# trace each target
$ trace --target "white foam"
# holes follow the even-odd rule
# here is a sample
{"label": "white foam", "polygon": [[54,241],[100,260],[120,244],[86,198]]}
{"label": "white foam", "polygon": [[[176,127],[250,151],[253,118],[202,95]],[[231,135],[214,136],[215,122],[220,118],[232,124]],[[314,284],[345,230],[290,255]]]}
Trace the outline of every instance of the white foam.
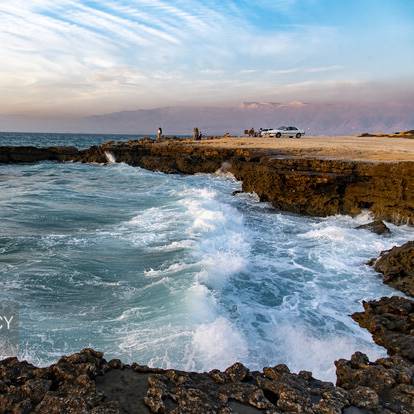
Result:
{"label": "white foam", "polygon": [[194,221],[188,231],[190,236],[196,239],[196,245],[193,250],[193,254],[201,266],[201,270],[198,276],[199,280],[210,287],[218,289],[223,287],[231,275],[241,271],[247,266],[250,249],[250,245],[242,214],[233,207],[217,200],[217,194],[213,191],[206,189],[197,189],[190,192],[190,196],[181,201]]}
{"label": "white foam", "polygon": [[162,276],[166,274],[174,274],[187,270],[193,266],[192,264],[182,263],[174,263],[166,267],[162,267],[158,269],[152,269],[152,268],[144,271],[144,275],[147,277],[158,277]]}
{"label": "white foam", "polygon": [[116,160],[114,154],[108,151],[105,151],[104,153],[106,158],[108,162],[108,163],[112,164],[116,163]]}
{"label": "white foam", "polygon": [[314,377],[323,380],[335,382],[336,376],[334,361],[342,358],[349,359],[354,352],[359,351],[367,354],[371,360],[386,356],[386,352],[383,348],[363,342],[357,338],[333,333],[322,337],[317,336],[308,329],[297,326],[288,326],[279,326],[274,333],[275,340],[278,347],[275,363],[285,362],[293,372],[297,372],[301,370],[307,370],[313,372]]}
{"label": "white foam", "polygon": [[248,345],[242,335],[228,320],[223,317],[218,317],[214,322],[200,325],[193,334],[192,344],[196,358],[202,362],[202,370],[208,370],[214,367],[220,369],[224,369],[233,364],[234,362],[247,359],[248,355]]}

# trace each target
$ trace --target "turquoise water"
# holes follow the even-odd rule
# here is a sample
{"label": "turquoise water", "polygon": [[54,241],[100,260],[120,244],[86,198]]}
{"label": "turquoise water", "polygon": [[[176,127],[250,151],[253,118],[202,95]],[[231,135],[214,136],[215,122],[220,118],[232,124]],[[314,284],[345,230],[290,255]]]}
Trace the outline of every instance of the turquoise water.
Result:
{"label": "turquoise water", "polygon": [[253,369],[286,362],[292,370],[308,369],[322,379],[334,379],[333,361],[338,358],[347,358],[356,350],[361,350],[373,357],[385,355],[383,349],[373,344],[370,335],[355,324],[348,315],[361,309],[360,300],[399,293],[381,283],[381,278],[363,263],[383,250],[413,238],[413,230],[405,226],[390,226],[394,234],[386,239],[353,227],[368,220],[368,216],[348,217],[312,218],[277,212],[267,204],[258,202],[253,195],[231,196],[241,185],[230,177],[214,175],[179,176],[151,172],[117,163],[107,165],[59,164],[45,162],[35,165],[0,165],[0,262],[1,300],[15,300],[21,305],[21,337],[20,356],[41,365],[55,361],[60,355],[75,352],[88,346],[103,350],[108,358],[115,357],[156,366],[200,370],[226,367],[239,359]]}

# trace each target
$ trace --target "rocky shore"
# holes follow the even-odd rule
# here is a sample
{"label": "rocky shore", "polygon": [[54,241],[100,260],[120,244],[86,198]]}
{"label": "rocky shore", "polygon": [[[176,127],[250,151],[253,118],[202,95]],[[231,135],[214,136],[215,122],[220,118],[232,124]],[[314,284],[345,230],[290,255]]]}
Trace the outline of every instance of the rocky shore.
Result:
{"label": "rocky shore", "polygon": [[124,162],[131,165],[167,173],[177,173],[190,174],[199,173],[230,172],[243,183],[243,191],[256,193],[262,201],[268,201],[279,210],[315,216],[324,216],[338,214],[358,215],[364,209],[370,210],[376,218],[399,224],[404,223],[414,224],[414,162],[410,161],[360,161],[333,159],[321,157],[305,157],[288,153],[275,149],[247,149],[237,144],[232,148],[198,144],[193,141],[174,140],[157,143],[152,140],[123,142],[111,142],[80,151],[70,147],[51,148],[15,147],[0,147],[0,163],[24,163],[44,160],[65,162],[70,161],[107,163],[107,154],[111,154],[117,162]]}
{"label": "rocky shore", "polygon": [[[348,360],[335,361],[337,377],[336,385],[315,379],[310,372],[291,373],[286,365],[278,365],[264,368],[262,372],[250,371],[238,362],[224,371],[214,370],[207,373],[199,373],[157,369],[135,364],[125,365],[119,360],[106,361],[101,353],[89,348],[73,355],[62,357],[57,363],[45,368],[39,368],[13,357],[0,362],[0,413],[91,413],[95,414],[136,413],[233,413],[244,414],[267,413],[364,414],[368,413],[409,414],[414,412],[414,302],[408,298],[390,297],[363,303],[364,310],[351,315],[353,319],[372,334],[375,342],[387,349],[389,356],[370,363],[367,356],[358,352]],[[42,161],[106,163],[110,159],[149,169],[172,173],[192,174],[197,173],[229,172],[243,182],[243,190],[257,193],[261,200],[270,201],[277,209],[310,215],[357,214],[363,209],[369,209],[376,218],[398,223],[414,223],[414,163],[410,161],[376,162],[303,157],[267,149],[223,148],[197,145],[188,141],[156,142],[145,140],[125,143],[110,143],[84,150],[68,147],[47,148],[19,147],[0,147],[0,163],[28,163]],[[412,296],[414,252],[413,241],[385,252],[371,263],[377,271],[384,274],[384,282]],[[380,222],[362,228],[384,234],[388,232]]]}
{"label": "rocky shore", "polygon": [[370,263],[376,271],[383,274],[383,282],[411,296],[414,296],[414,241],[410,241],[401,246],[396,246],[389,250],[381,253],[378,259],[373,259]]}
{"label": "rocky shore", "polygon": [[387,413],[410,414],[414,409],[414,366],[402,358],[395,356],[372,362],[363,353],[355,353],[350,360],[340,360],[335,362],[337,370],[337,385],[315,379],[310,372],[291,373],[285,364],[264,368],[262,372],[252,372],[238,362],[223,372],[216,370],[206,373],[199,373],[154,369],[136,364],[124,365],[118,360],[106,361],[101,353],[90,349],[85,349],[79,353],[63,357],[56,363],[47,368],[37,368],[26,362],[19,362],[15,357],[0,361],[0,413],[22,413],[56,414],[65,413],[118,414],[157,413],[226,414],[293,413],[342,414]]}

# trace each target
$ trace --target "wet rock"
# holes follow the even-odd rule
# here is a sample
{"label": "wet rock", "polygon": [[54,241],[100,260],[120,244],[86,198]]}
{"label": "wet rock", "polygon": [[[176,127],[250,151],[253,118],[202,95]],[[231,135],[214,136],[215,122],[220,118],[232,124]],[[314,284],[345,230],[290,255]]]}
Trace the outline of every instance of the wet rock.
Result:
{"label": "wet rock", "polygon": [[390,250],[384,251],[380,254],[379,258],[372,262],[371,263],[376,271],[382,273],[384,282],[400,290],[409,295],[414,296],[414,241],[410,241],[399,247],[394,247]]}
{"label": "wet rock", "polygon": [[414,363],[414,301],[400,297],[385,297],[375,301],[363,302],[364,312],[353,313],[352,318],[362,327],[366,328],[372,334],[373,338],[376,343],[385,347],[390,355],[399,355]]}
{"label": "wet rock", "polygon": [[373,409],[377,408],[379,405],[379,399],[378,395],[375,391],[370,388],[362,386],[357,386],[352,390],[350,394],[351,398],[351,403],[360,408]]}
{"label": "wet rock", "polygon": [[225,374],[234,382],[242,382],[246,377],[249,373],[249,371],[243,364],[239,363],[235,363],[235,364],[225,370]]}
{"label": "wet rock", "polygon": [[356,227],[356,229],[361,229],[370,231],[379,235],[389,234],[391,233],[390,229],[386,226],[384,222],[380,220],[378,220]]}
{"label": "wet rock", "polygon": [[346,410],[347,413],[355,412],[360,413],[374,412],[375,413],[393,413],[404,414],[414,412],[414,395],[410,394],[413,388],[414,372],[414,367],[412,363],[400,357],[396,356],[380,359],[375,362],[369,362],[368,358],[363,354],[359,354],[356,359],[353,357],[351,361],[341,360],[335,362],[337,375],[337,386],[349,391],[350,403],[351,407],[355,407],[363,411],[351,410]]}
{"label": "wet rock", "polygon": [[214,370],[209,373],[200,373],[155,369],[136,364],[125,365],[116,360],[108,364],[100,353],[87,349],[77,354],[63,357],[56,363],[47,368],[37,368],[27,363],[11,358],[0,362],[0,413],[29,413],[118,414],[149,413],[228,414],[232,413],[249,414],[261,413],[354,414],[380,413],[405,414],[413,412],[414,384],[414,368],[412,364],[400,357],[385,358],[373,363],[362,353],[355,353],[350,361],[342,360],[336,362],[338,379],[337,385],[315,379],[309,371],[302,371],[297,374],[293,373],[284,365],[266,368],[262,372],[250,371],[240,363],[234,364],[225,371]]}
{"label": "wet rock", "polygon": [[41,161],[60,161],[60,162],[73,160],[79,156],[79,152],[77,148],[73,147],[48,147],[44,148],[30,147],[25,146],[17,147],[3,146],[5,147],[0,147],[0,163],[35,163]]}

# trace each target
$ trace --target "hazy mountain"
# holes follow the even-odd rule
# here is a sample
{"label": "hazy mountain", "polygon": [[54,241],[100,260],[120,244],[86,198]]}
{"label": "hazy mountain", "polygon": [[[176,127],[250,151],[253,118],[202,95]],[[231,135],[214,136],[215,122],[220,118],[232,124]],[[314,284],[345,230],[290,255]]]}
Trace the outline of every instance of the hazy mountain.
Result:
{"label": "hazy mountain", "polygon": [[196,126],[207,134],[221,134],[225,132],[240,134],[244,129],[285,125],[295,125],[304,129],[311,134],[352,134],[369,131],[393,132],[414,128],[414,103],[331,103],[308,103],[295,101],[288,103],[266,102],[246,102],[237,107],[170,107],[145,110],[126,111],[80,118],[51,119],[31,118],[20,116],[0,116],[0,130],[6,131],[77,132],[104,133],[153,134],[160,125],[166,134],[182,134],[191,133],[192,128]]}

